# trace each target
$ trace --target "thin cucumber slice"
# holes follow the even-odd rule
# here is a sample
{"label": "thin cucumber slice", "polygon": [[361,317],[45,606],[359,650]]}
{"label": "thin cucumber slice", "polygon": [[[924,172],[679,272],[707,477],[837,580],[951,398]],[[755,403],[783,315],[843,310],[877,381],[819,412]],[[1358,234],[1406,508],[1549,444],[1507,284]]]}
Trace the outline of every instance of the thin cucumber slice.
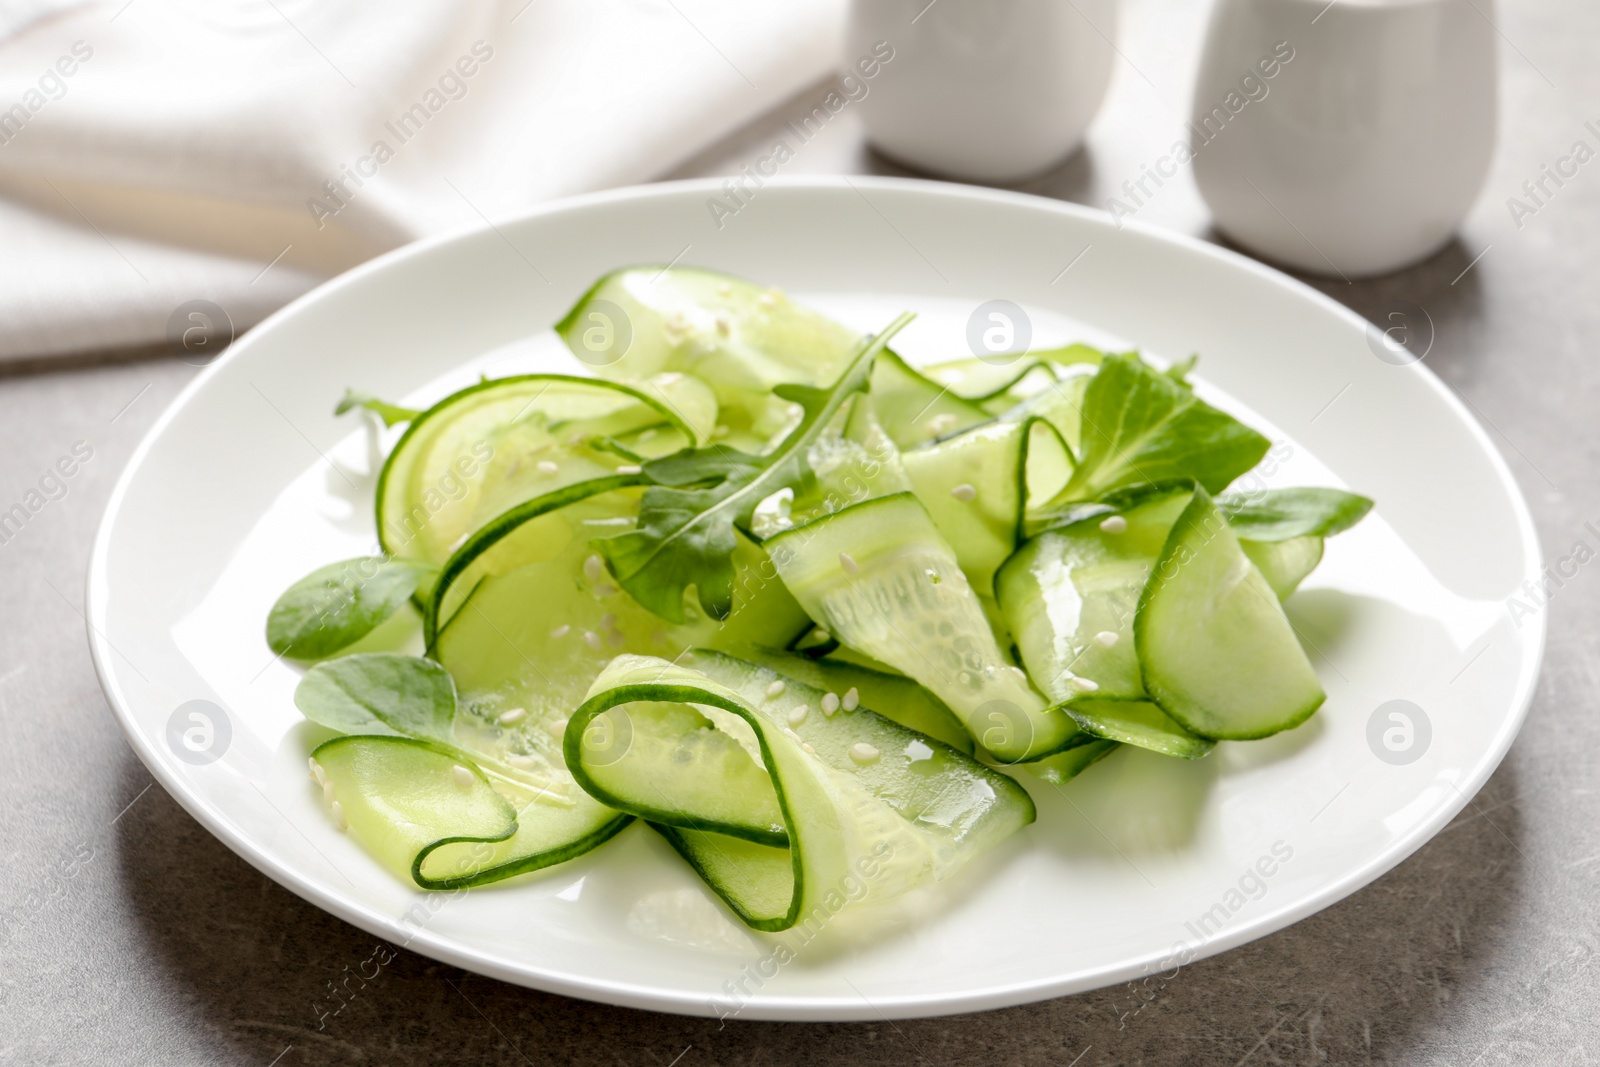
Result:
{"label": "thin cucumber slice", "polygon": [[1204,490],[1200,488],[1175,524],[1138,605],[1134,628],[1135,642],[1147,692],[1166,713],[1196,735],[1215,739],[1244,740],[1264,737],[1300,724],[1320,707],[1326,696],[1270,584],[1245,554],[1222,512]]}
{"label": "thin cucumber slice", "polygon": [[915,496],[906,492],[862,503],[769,539],[764,544],[786,585],[810,616],[845,645],[869,655],[917,681],[943,700],[990,755],[1006,763],[1037,758],[1061,747],[1078,731],[1068,716],[1048,706],[1019,669],[1007,663],[984,616],[982,605],[962,572],[955,555]]}
{"label": "thin cucumber slice", "polygon": [[965,400],[914,370],[891,350],[885,350],[877,358],[872,375],[869,395],[873,411],[896,446],[906,449],[988,421],[992,417],[978,405]]}
{"label": "thin cucumber slice", "polygon": [[999,605],[1029,675],[1051,701],[1065,701],[1081,696],[1133,700],[1146,695],[1133,637],[1133,626],[1138,602],[1174,522],[1186,507],[1192,493],[1185,490],[1154,497],[1121,513],[1104,512],[1029,539],[1003,566],[995,581]]}
{"label": "thin cucumber slice", "polygon": [[653,389],[561,375],[531,375],[485,381],[451,395],[413,419],[386,461],[377,488],[377,523],[380,542],[390,556],[434,564],[442,564],[467,536],[490,519],[527,500],[584,481],[612,475],[631,458],[599,445],[608,440],[626,439],[656,455],[697,441],[697,430],[680,412],[702,411],[710,401],[704,386],[683,375]]}
{"label": "thin cucumber slice", "polygon": [[1074,463],[1081,449],[1082,427],[1082,407],[1091,376],[1083,371],[1058,378],[1047,383],[1043,388],[1000,413],[1000,421],[1021,422],[1033,419],[1043,419],[1057,430]]}
{"label": "thin cucumber slice", "polygon": [[1066,709],[1084,731],[1099,737],[1132,745],[1178,758],[1192,759],[1204,756],[1215,747],[1216,742],[1195,736],[1172,719],[1156,705],[1146,700],[1112,700],[1084,698],[1070,702]]}
{"label": "thin cucumber slice", "polygon": [[1324,538],[1316,536],[1303,536],[1281,541],[1261,542],[1240,538],[1240,548],[1261,572],[1280,600],[1286,600],[1321,561],[1324,550]]}
{"label": "thin cucumber slice", "polygon": [[772,388],[780,383],[825,384],[842,372],[861,341],[857,333],[788,299],[780,290],[763,287],[730,275],[694,267],[637,266],[605,274],[554,327],[576,356],[603,377],[614,380],[644,378],[666,370],[694,374],[710,385],[721,408],[719,419],[733,435],[748,433],[763,441],[781,432],[791,406],[772,395]]}
{"label": "thin cucumber slice", "polygon": [[828,715],[847,705],[866,708],[901,725],[939,740],[968,755],[973,753],[973,742],[962,723],[938,697],[908,678],[833,658],[813,659],[802,654],[755,648],[740,652],[741,657],[790,679],[796,680],[824,693],[819,710]]}
{"label": "thin cucumber slice", "polygon": [[[935,879],[1033,820],[1033,803],[1016,783],[941,743],[860,708],[823,714],[825,692],[752,663],[700,649],[676,664],[650,657],[619,655],[599,678],[565,730],[565,756],[579,783],[603,803],[654,822],[741,919],[759,930],[781,930],[840,909],[835,896],[881,901]],[[775,805],[779,826],[762,827]],[[767,790],[754,786],[756,776],[765,776]]]}
{"label": "thin cucumber slice", "polygon": [[[485,778],[516,813],[515,834],[493,843],[475,835],[468,841],[442,843],[416,858],[413,877],[423,888],[448,888],[489,883],[559,863],[597,847],[624,827],[630,819],[597,803],[574,784],[561,756],[557,728],[530,719],[522,711],[500,719],[459,703],[450,673],[429,660],[390,653],[348,655],[316,666],[303,678],[295,693],[296,705],[314,722],[351,735],[403,735],[452,757],[453,762]],[[394,789],[374,777],[369,792],[383,802]]]}
{"label": "thin cucumber slice", "polygon": [[989,422],[902,455],[901,460],[914,491],[953,550],[971,585],[983,595],[991,595],[996,571],[1014,551],[1021,535],[1026,500],[1052,497],[1071,473],[1070,459],[1058,432],[1042,419],[1031,419],[1020,422]]}
{"label": "thin cucumber slice", "polygon": [[1061,785],[1075,777],[1119,747],[1119,742],[1081,734],[1079,743],[1035,762],[1023,765],[1028,772],[1049,783]]}
{"label": "thin cucumber slice", "polygon": [[480,865],[470,852],[465,865],[428,862],[435,851],[454,843],[471,843],[487,855],[489,844],[509,839],[518,828],[515,809],[495,790],[483,773],[456,753],[420,739],[384,736],[343,736],[319,745],[311,755],[312,766],[324,784],[323,793],[336,822],[345,824],[380,861],[425,888],[435,888],[443,880],[467,875]]}

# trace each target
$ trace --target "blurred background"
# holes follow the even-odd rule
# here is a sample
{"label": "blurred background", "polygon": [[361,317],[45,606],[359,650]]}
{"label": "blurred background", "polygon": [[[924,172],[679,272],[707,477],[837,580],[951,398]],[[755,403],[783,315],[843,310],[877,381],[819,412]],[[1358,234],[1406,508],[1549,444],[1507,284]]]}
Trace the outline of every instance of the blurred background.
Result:
{"label": "blurred background", "polygon": [[557,197],[655,180],[725,177],[730,211],[748,174],[877,174],[973,180],[1107,210],[1124,225],[1153,226],[1217,242],[1285,268],[1367,318],[1456,389],[1487,427],[1530,499],[1548,553],[1563,554],[1600,510],[1594,477],[1600,263],[1600,8],[1583,0],[1216,0],[987,0],[821,0],[753,5],[727,0],[524,0],[360,5],[344,0],[0,0],[0,499],[17,500],[68,449],[83,462],[62,496],[0,547],[0,600],[9,610],[0,647],[0,845],[4,852],[0,1062],[325,1063],[785,1063],[1586,1063],[1595,1052],[1594,897],[1600,872],[1600,792],[1572,721],[1593,707],[1600,600],[1587,573],[1551,604],[1550,653],[1529,724],[1498,774],[1448,830],[1370,888],[1283,932],[1191,967],[1131,1018],[1125,988],[982,1015],[878,1025],[719,1024],[590,1005],[502,985],[404,952],[335,1020],[320,1028],[311,1005],[374,950],[371,939],[292,896],[227,851],[151,782],[108,714],[82,639],[83,565],[116,474],[168,402],[233,338],[319,282],[409,241],[506,217]]}

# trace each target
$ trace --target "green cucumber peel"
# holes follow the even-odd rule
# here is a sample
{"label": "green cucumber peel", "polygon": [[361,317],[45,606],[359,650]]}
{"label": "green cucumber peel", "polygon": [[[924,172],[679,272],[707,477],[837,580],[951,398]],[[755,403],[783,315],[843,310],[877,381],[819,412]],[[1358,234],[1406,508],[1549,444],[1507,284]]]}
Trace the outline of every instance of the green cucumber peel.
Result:
{"label": "green cucumber peel", "polygon": [[292,584],[278,599],[269,613],[266,629],[267,644],[275,654],[302,660],[321,659],[353,644],[395,614],[436,569],[418,562],[381,557],[359,557],[323,566]]}
{"label": "green cucumber peel", "polygon": [[727,618],[733,603],[735,524],[747,525],[754,507],[766,496],[799,480],[805,470],[805,454],[849,397],[867,387],[876,357],[913,316],[904,313],[875,337],[867,341],[833,385],[825,388],[788,384],[774,388],[775,395],[801,405],[805,414],[774,452],[759,456],[720,446],[684,450],[643,465],[644,473],[654,484],[644,492],[636,530],[594,542],[618,584],[654,614],[677,624],[684,621],[684,591],[695,584],[700,604],[713,618]]}

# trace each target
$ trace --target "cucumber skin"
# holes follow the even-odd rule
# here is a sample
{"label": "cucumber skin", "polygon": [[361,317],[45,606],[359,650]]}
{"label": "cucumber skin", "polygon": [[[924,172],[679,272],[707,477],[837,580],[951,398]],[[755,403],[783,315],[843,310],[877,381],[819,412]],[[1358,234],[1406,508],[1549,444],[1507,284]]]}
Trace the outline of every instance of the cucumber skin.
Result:
{"label": "cucumber skin", "polygon": [[1152,672],[1143,650],[1148,606],[1160,582],[1161,571],[1181,550],[1186,552],[1185,541],[1190,528],[1198,524],[1202,515],[1209,512],[1216,515],[1219,529],[1216,535],[1234,536],[1224,517],[1204,487],[1196,486],[1194,497],[1175,523],[1149,580],[1140,596],[1134,622],[1134,634],[1145,688],[1151,699],[1177,723],[1198,737],[1214,741],[1227,740],[1238,741],[1259,740],[1302,725],[1326,702],[1326,695],[1320,688],[1317,696],[1305,705],[1279,720],[1279,724],[1260,731],[1221,731],[1201,729],[1183,711],[1181,698]]}

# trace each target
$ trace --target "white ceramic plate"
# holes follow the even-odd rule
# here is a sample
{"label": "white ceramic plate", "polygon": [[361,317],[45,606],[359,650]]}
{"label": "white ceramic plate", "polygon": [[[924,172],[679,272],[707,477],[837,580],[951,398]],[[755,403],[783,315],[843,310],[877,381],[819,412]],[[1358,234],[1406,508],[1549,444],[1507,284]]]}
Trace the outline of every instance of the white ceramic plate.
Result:
{"label": "white ceramic plate", "polygon": [[[1510,747],[1533,690],[1545,635],[1542,615],[1513,621],[1505,601],[1541,569],[1533,525],[1513,480],[1483,432],[1431,372],[1376,359],[1357,315],[1280,274],[1220,249],[1051,201],[950,185],[863,179],[769,184],[719,229],[706,205],[715,183],[652,186],[567,201],[514,220],[401,249],[327,284],[256,328],[194,382],[143,442],[113,495],[90,564],[88,607],[95,664],[123,729],[151,772],[200,822],[251,863],[307,900],[376,935],[486,975],[574,996],[665,1011],[816,1020],[928,1015],[1000,1007],[1156,974],[1279,929],[1355,891],[1421,846],[1469,801]],[[980,302],[1003,297],[1028,309],[1038,345],[1085,336],[1119,338],[1165,358],[1200,352],[1203,393],[1244,415],[1279,441],[1273,482],[1347,485],[1379,501],[1373,516],[1330,544],[1324,565],[1290,604],[1330,696],[1309,725],[1265,742],[1226,745],[1192,765],[1125,748],[1062,790],[1032,781],[1039,821],[986,860],[918,900],[789,953],[734,923],[658,838],[640,825],[572,864],[484,890],[429,896],[398,882],[331,825],[305,772],[306,734],[290,698],[298,671],[272,659],[261,637],[266,610],[284,586],[318,564],[370,550],[377,438],[331,408],[348,384],[391,398],[433,399],[483,369],[570,369],[575,363],[547,328],[600,273],[626,263],[674,261],[713,266],[772,283],[869,329],[906,307],[924,314],[897,345],[914,360],[964,355],[967,317]],[[180,759],[168,725],[195,726],[178,708],[192,699],[220,705],[209,764]],[[1404,749],[1407,728],[1380,705],[1410,701],[1410,763],[1384,761],[1383,735]]]}

